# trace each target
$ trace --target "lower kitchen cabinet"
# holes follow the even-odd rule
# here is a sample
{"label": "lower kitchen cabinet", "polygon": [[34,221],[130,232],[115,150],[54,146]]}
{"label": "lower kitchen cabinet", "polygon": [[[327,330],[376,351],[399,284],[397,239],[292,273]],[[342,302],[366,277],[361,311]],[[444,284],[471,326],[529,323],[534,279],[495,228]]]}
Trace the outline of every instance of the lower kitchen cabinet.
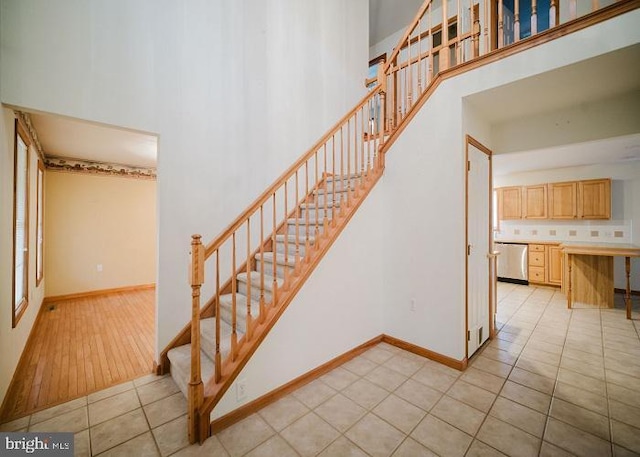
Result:
{"label": "lower kitchen cabinet", "polygon": [[547,261],[548,268],[548,283],[555,285],[562,285],[563,259],[563,252],[561,247],[557,246],[549,245],[547,247],[548,257],[547,255],[548,263]]}
{"label": "lower kitchen cabinet", "polygon": [[562,250],[559,245],[529,244],[528,262],[529,282],[534,284],[555,285],[562,285]]}

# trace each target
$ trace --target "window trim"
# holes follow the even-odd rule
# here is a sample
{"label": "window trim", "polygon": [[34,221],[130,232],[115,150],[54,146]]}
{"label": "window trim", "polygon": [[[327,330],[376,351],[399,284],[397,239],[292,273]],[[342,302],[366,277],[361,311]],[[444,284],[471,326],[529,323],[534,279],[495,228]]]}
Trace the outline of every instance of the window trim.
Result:
{"label": "window trim", "polygon": [[[19,321],[24,314],[29,304],[28,296],[29,294],[29,189],[30,185],[29,166],[29,148],[31,144],[27,131],[17,119],[15,119],[14,150],[13,215],[13,226],[12,291],[12,328],[16,327]],[[16,255],[17,217],[18,165],[18,139],[22,140],[26,147],[25,168],[25,218],[24,226],[25,244],[24,277],[24,295],[17,306],[15,301],[16,285]]]}
{"label": "window trim", "polygon": [[44,274],[44,192],[45,168],[42,160],[38,158],[37,165],[37,169],[36,180],[37,184],[36,203],[36,287],[39,287],[42,281]]}

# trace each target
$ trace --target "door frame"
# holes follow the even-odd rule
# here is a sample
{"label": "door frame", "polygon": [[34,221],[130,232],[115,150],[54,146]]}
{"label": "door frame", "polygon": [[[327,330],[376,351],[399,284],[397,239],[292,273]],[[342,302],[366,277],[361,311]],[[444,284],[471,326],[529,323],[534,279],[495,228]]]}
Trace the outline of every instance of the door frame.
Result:
{"label": "door frame", "polygon": [[[465,256],[465,327],[464,336],[465,358],[467,362],[469,357],[468,344],[469,320],[469,289],[468,284],[469,276],[468,272],[469,266],[469,256],[467,252],[468,248],[469,212],[469,147],[473,146],[488,156],[489,164],[489,175],[488,190],[489,212],[488,218],[489,232],[489,248],[492,249],[493,243],[493,207],[492,203],[493,187],[492,151],[470,135],[466,133],[465,138],[465,158],[464,162],[465,184],[465,242],[464,246]],[[494,297],[495,291],[492,284],[491,265],[491,261],[487,261],[487,268],[489,291],[488,303],[489,309],[489,340],[493,339],[495,335],[494,306]]]}

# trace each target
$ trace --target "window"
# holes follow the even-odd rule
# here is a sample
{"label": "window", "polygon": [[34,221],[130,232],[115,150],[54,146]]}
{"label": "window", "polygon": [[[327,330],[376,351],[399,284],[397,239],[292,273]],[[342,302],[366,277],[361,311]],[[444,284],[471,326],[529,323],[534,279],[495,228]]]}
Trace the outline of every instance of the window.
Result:
{"label": "window", "polygon": [[39,286],[43,276],[43,259],[44,233],[43,229],[44,223],[44,166],[42,161],[38,159],[37,186],[37,203],[36,244],[37,242],[36,251],[36,286]]}
{"label": "window", "polygon": [[14,235],[13,242],[14,246],[13,265],[13,303],[12,326],[15,327],[22,316],[28,305],[28,208],[29,170],[28,135],[16,119],[15,124],[14,163]]}

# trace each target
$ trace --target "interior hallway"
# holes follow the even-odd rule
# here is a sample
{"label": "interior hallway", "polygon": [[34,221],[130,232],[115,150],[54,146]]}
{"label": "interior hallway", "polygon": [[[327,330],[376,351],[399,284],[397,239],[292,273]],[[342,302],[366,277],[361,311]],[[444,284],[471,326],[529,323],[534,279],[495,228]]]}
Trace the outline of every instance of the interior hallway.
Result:
{"label": "interior hallway", "polygon": [[126,381],[151,373],[153,367],[155,326],[155,289],[144,289],[83,298],[71,299],[43,305],[15,374],[0,415],[0,420],[4,421],[23,416],[50,406],[66,402]]}
{"label": "interior hallway", "polygon": [[307,456],[400,456],[411,457],[440,455],[465,456],[630,456],[640,454],[640,317],[636,296],[633,321],[626,320],[621,306],[611,310],[567,310],[564,295],[552,289],[499,284],[499,337],[482,349],[463,373],[383,343],[206,441],[205,446],[188,446],[186,431],[186,401],[169,376],[147,376],[0,426],[0,430],[67,431],[76,432],[76,455],[194,456],[199,455],[268,457]]}

